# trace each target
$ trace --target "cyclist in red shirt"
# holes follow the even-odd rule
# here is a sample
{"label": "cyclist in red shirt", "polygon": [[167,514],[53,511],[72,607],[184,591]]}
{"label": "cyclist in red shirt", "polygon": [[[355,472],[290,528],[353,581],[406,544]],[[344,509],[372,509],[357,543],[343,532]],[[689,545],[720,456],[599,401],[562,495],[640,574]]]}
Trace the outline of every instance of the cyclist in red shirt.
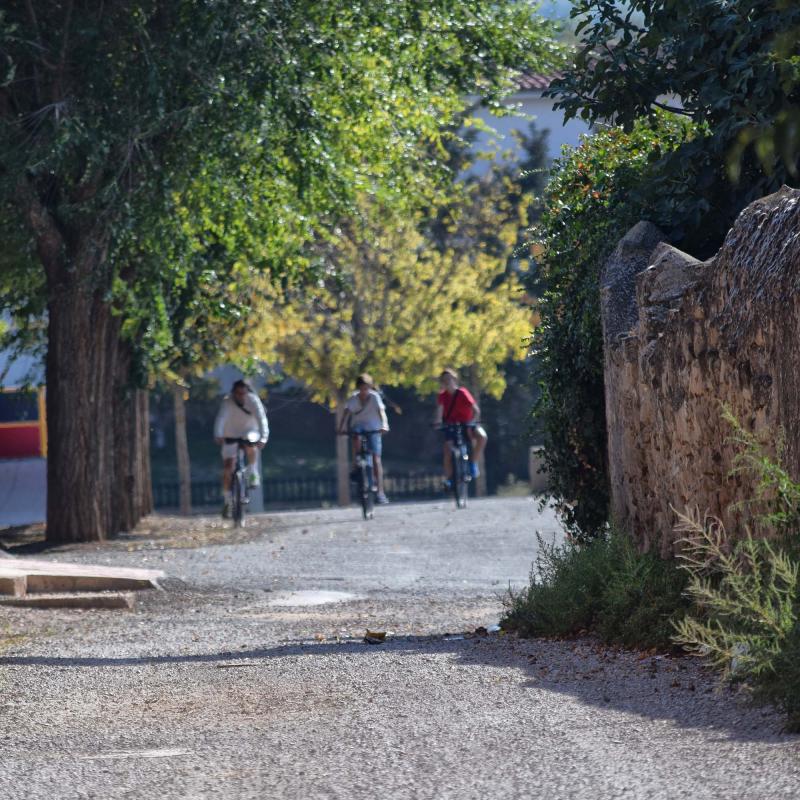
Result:
{"label": "cyclist in red shirt", "polygon": [[[464,386],[459,386],[458,376],[454,369],[446,368],[440,375],[441,390],[437,396],[436,425],[452,423],[478,423],[480,418],[480,409],[470,392]],[[486,445],[488,437],[482,426],[476,425],[467,429],[472,449],[472,458],[470,465],[473,479],[479,476],[478,461]],[[453,469],[450,445],[445,441],[443,449],[443,464],[446,481],[451,481]]]}

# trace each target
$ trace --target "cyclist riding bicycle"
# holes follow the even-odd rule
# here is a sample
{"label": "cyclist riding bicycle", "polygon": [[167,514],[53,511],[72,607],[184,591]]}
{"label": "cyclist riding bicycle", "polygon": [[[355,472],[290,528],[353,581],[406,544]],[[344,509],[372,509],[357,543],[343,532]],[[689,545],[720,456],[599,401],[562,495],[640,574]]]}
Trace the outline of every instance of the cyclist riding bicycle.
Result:
{"label": "cyclist riding bicycle", "polygon": [[250,433],[257,433],[259,438],[255,445],[245,445],[248,467],[248,483],[252,488],[261,485],[256,462],[256,448],[261,449],[266,445],[269,435],[269,429],[266,412],[259,398],[245,380],[236,380],[229,395],[224,398],[214,423],[214,435],[216,444],[220,445],[223,462],[223,494],[224,500],[222,514],[225,519],[229,516],[231,504],[231,479],[236,459],[238,444],[225,442],[226,439],[244,439]]}
{"label": "cyclist riding bicycle", "polygon": [[[472,452],[470,467],[472,477],[476,479],[479,475],[478,462],[488,440],[486,432],[479,423],[480,409],[470,392],[464,387],[459,385],[458,374],[452,368],[445,368],[439,376],[441,390],[437,397],[437,406],[435,420],[436,426],[459,423],[463,424],[474,423],[467,430]],[[452,479],[453,469],[451,449],[446,440],[443,446],[443,466],[445,478],[445,486],[449,487]]]}
{"label": "cyclist riding bicycle", "polygon": [[[345,434],[348,430],[355,434],[365,432],[370,432],[368,436],[368,447],[372,455],[375,483],[377,490],[376,501],[381,505],[389,502],[384,492],[382,459],[382,435],[389,431],[389,427],[384,404],[380,394],[375,390],[372,378],[369,374],[363,373],[356,379],[356,390],[345,403],[343,416],[340,425],[339,432]],[[358,449],[358,437],[353,436],[353,456],[354,462]]]}

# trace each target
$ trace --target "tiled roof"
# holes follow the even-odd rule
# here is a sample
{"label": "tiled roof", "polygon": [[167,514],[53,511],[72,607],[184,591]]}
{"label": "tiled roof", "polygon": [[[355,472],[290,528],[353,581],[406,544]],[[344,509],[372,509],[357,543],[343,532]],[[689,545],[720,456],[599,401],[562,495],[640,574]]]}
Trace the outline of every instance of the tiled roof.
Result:
{"label": "tiled roof", "polygon": [[553,80],[561,76],[560,73],[552,73],[547,75],[524,71],[517,77],[517,86],[519,91],[540,91],[548,88]]}

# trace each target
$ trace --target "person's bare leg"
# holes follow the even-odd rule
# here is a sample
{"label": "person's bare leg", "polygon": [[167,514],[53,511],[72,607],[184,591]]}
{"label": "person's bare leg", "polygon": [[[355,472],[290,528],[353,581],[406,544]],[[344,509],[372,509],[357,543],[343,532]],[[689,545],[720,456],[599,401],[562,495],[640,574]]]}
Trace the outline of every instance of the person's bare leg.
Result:
{"label": "person's bare leg", "polygon": [[383,486],[383,470],[381,456],[373,454],[373,467],[377,490],[379,494],[383,494],[384,491]]}
{"label": "person's bare leg", "polygon": [[452,479],[453,466],[452,463],[452,453],[449,441],[445,441],[443,447],[443,464],[444,474],[447,479]]}
{"label": "person's bare leg", "polygon": [[476,428],[470,432],[472,448],[472,460],[477,463],[479,460],[486,446],[488,439],[487,435],[483,431]]}
{"label": "person's bare leg", "polygon": [[228,493],[231,489],[231,483],[234,466],[234,458],[227,458],[223,460],[223,490]]}

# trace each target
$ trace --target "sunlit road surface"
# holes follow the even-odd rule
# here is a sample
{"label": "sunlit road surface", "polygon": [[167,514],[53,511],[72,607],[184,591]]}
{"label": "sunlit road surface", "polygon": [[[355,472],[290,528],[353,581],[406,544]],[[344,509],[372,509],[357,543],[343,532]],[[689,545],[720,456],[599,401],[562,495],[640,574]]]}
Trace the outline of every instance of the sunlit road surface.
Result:
{"label": "sunlit road surface", "polygon": [[[744,697],[714,690],[715,683],[694,661],[612,652],[588,640],[562,642],[527,641],[492,631],[502,613],[502,595],[526,584],[540,533],[546,541],[560,536],[554,515],[527,498],[485,500],[458,512],[448,502],[379,507],[374,521],[364,523],[357,508],[265,515],[236,535],[214,520],[152,520],[138,534],[103,548],[81,547],[47,557],[164,569],[171,577],[164,590],[141,597],[136,612],[101,612],[0,610],[11,635],[0,658],[0,792],[3,798],[460,798],[795,798],[800,786],[799,740],[779,733],[780,720],[767,710],[746,706]],[[386,636],[383,644],[364,643],[366,630]]]}

